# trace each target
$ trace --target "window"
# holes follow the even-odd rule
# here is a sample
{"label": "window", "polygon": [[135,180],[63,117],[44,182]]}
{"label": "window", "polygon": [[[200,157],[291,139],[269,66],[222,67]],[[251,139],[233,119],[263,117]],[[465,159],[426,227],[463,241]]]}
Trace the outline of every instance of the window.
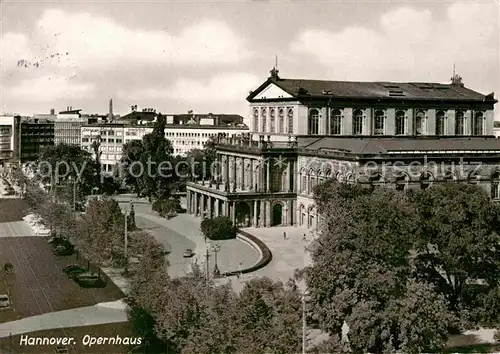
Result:
{"label": "window", "polygon": [[396,134],[399,135],[403,135],[406,133],[405,126],[405,112],[403,111],[397,111],[396,114]]}
{"label": "window", "polygon": [[444,135],[445,133],[445,113],[442,111],[438,111],[436,114],[436,135]]}
{"label": "window", "polygon": [[455,135],[463,135],[465,134],[464,130],[465,124],[465,119],[464,114],[462,111],[458,111],[456,112],[455,123]]}
{"label": "window", "polygon": [[253,131],[256,132],[258,131],[258,124],[259,112],[257,108],[254,108],[253,113]]}
{"label": "window", "polygon": [[493,174],[491,182],[491,198],[494,199],[500,199],[500,171],[499,173],[498,171]]}
{"label": "window", "polygon": [[331,111],[330,120],[330,134],[334,135],[338,135],[341,134],[342,122],[342,118],[340,110],[336,109],[335,109]]}
{"label": "window", "polygon": [[353,113],[353,134],[356,135],[361,135],[363,132],[363,112],[360,110],[355,110]]}
{"label": "window", "polygon": [[420,111],[418,111],[415,118],[415,135],[421,135],[423,134],[423,130],[425,118],[424,112]]}
{"label": "window", "polygon": [[266,108],[262,108],[261,111],[261,132],[266,132],[267,124],[267,113]]}
{"label": "window", "polygon": [[317,109],[313,109],[309,111],[308,128],[308,134],[311,135],[315,135],[319,134],[319,112]]}
{"label": "window", "polygon": [[284,133],[284,123],[285,125],[284,118],[284,109],[282,108],[280,108],[278,112],[278,125],[279,133],[282,134]]}
{"label": "window", "polygon": [[384,126],[385,116],[383,111],[382,110],[378,110],[375,112],[374,121],[374,135],[383,135],[384,133]]}
{"label": "window", "polygon": [[270,111],[270,125],[271,123],[270,131],[271,133],[275,133],[276,131],[276,113],[274,108],[271,108]]}
{"label": "window", "polygon": [[473,124],[473,135],[483,135],[483,121],[484,121],[482,112],[479,112],[475,113]]}
{"label": "window", "polygon": [[288,125],[288,129],[287,133],[289,134],[293,134],[294,130],[294,115],[293,108],[288,108],[287,113]]}

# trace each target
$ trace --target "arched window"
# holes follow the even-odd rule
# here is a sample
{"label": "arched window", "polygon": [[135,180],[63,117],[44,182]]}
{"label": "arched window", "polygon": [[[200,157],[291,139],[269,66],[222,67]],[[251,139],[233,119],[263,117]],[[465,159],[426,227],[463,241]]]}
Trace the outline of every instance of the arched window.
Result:
{"label": "arched window", "polygon": [[443,179],[443,181],[446,182],[454,181],[455,180],[453,172],[449,171],[448,171],[444,174]]}
{"label": "arched window", "polygon": [[473,171],[469,174],[468,179],[468,183],[472,185],[477,185],[480,181],[481,177],[479,173],[477,171]]}
{"label": "arched window", "polygon": [[432,175],[428,172],[426,172],[422,174],[421,179],[421,188],[422,190],[426,189],[432,185]]}
{"label": "arched window", "polygon": [[359,135],[363,134],[363,112],[360,110],[355,110],[353,113],[353,135]]}
{"label": "arched window", "polygon": [[406,133],[405,118],[405,112],[403,111],[397,111],[396,114],[396,134],[399,135],[403,135]]}
{"label": "arched window", "polygon": [[261,132],[266,132],[267,130],[267,112],[266,108],[262,108],[261,111]]}
{"label": "arched window", "polygon": [[308,183],[307,194],[311,194],[314,192],[314,188],[316,185],[316,175],[315,171],[311,169],[308,174]]}
{"label": "arched window", "polygon": [[465,133],[464,126],[465,128],[465,121],[464,112],[462,111],[458,111],[456,112],[455,121],[455,135],[464,135]]}
{"label": "arched window", "polygon": [[258,132],[258,126],[259,116],[259,112],[258,108],[254,108],[253,113],[253,130],[254,132]]}
{"label": "arched window", "polygon": [[293,134],[294,132],[294,113],[293,108],[288,108],[287,113],[288,126],[288,130],[287,133],[289,134]]}
{"label": "arched window", "polygon": [[500,199],[500,172],[496,171],[492,176],[491,183],[491,198],[494,199]]}
{"label": "arched window", "polygon": [[436,135],[440,136],[441,135],[445,135],[445,113],[442,111],[438,111],[436,114]]}
{"label": "arched window", "polygon": [[422,135],[424,132],[424,128],[425,116],[424,112],[420,111],[418,111],[415,118],[415,135]]}
{"label": "arched window", "polygon": [[341,134],[342,128],[342,116],[340,110],[336,109],[335,109],[331,111],[330,120],[330,134],[333,135],[337,135]]}
{"label": "arched window", "polygon": [[482,112],[478,112],[474,114],[473,129],[473,135],[483,135],[483,121],[484,121]]}
{"label": "arched window", "polygon": [[278,111],[278,125],[279,133],[282,134],[284,133],[285,126],[283,125],[285,124],[284,119],[284,109],[282,108],[281,107]]}
{"label": "arched window", "polygon": [[370,182],[370,186],[372,191],[376,188],[383,186],[384,182],[383,176],[380,173],[376,172],[377,173],[373,173],[369,178]]}
{"label": "arched window", "polygon": [[305,194],[307,194],[307,174],[305,170],[302,170],[301,172],[300,189],[300,193]]}
{"label": "arched window", "polygon": [[381,110],[377,110],[376,112],[375,110],[374,121],[374,135],[383,135],[384,133],[384,128],[385,116],[383,111]]}
{"label": "arched window", "polygon": [[271,124],[270,131],[271,133],[275,133],[276,131],[276,112],[274,108],[271,108],[270,111],[270,126]]}
{"label": "arched window", "polygon": [[308,134],[311,135],[315,135],[319,134],[319,112],[317,109],[313,109],[309,111],[308,128]]}

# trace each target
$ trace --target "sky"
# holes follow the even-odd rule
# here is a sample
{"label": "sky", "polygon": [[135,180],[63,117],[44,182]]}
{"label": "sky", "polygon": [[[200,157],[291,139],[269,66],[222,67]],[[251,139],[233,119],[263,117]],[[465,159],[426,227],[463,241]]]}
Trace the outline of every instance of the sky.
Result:
{"label": "sky", "polygon": [[199,113],[234,113],[248,116],[247,95],[267,79],[277,57],[281,78],[292,78],[358,81],[408,81],[449,83],[454,65],[466,86],[484,94],[495,92],[495,98],[500,94],[499,73],[499,22],[500,8],[497,2],[447,1],[312,1],[291,0],[215,1],[18,1],[0,0],[0,112],[21,114],[48,113],[52,107],[59,112],[70,106],[88,113],[107,113],[109,99],[113,98],[115,114],[127,114],[133,104],[141,108],[153,108],[162,113],[185,113],[189,110]]}

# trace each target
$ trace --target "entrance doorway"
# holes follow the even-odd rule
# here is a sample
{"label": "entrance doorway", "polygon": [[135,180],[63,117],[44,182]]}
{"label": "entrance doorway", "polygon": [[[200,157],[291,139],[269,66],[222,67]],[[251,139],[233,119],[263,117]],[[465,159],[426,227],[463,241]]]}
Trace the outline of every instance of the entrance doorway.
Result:
{"label": "entrance doorway", "polygon": [[272,209],[272,215],[271,226],[275,226],[282,225],[283,215],[283,206],[280,204],[278,203],[274,205]]}

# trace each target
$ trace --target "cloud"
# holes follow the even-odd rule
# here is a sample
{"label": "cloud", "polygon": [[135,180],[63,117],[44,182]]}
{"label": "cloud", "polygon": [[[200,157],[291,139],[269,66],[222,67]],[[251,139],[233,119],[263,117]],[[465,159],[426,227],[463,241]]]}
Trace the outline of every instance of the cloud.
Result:
{"label": "cloud", "polygon": [[26,56],[33,57],[33,53],[31,51],[29,47],[29,40],[24,34],[8,32],[0,36],[0,66],[2,71],[6,71],[12,69],[18,65],[18,61],[22,59]]}
{"label": "cloud", "polygon": [[24,59],[32,61],[35,57],[47,66],[67,66],[76,68],[120,66],[125,68],[128,64],[183,65],[220,64],[233,64],[249,58],[252,54],[247,48],[245,40],[239,35],[233,32],[225,23],[213,20],[205,20],[189,26],[175,33],[164,30],[149,30],[129,28],[108,18],[96,16],[88,13],[75,13],[52,9],[44,12],[36,24],[33,35],[30,39],[31,46],[35,49],[35,54],[25,49]]}
{"label": "cloud", "polygon": [[350,27],[338,32],[310,29],[300,33],[291,45],[292,52],[313,58],[328,69],[330,75],[338,80],[437,81],[446,81],[451,75],[453,64],[455,63],[466,84],[479,89],[492,86],[496,89],[498,82],[498,39],[494,37],[498,28],[498,10],[494,3],[454,3],[447,8],[446,17],[436,19],[430,11],[401,8],[388,12],[381,16],[378,28]]}
{"label": "cloud", "polygon": [[214,76],[206,82],[190,79],[178,79],[171,87],[163,88],[154,88],[132,91],[121,91],[118,96],[126,99],[147,100],[164,100],[169,99],[184,102],[202,103],[213,102],[243,102],[249,91],[255,88],[261,81],[257,76],[244,73],[228,73]]}
{"label": "cloud", "polygon": [[4,97],[2,97],[5,101],[16,102],[48,102],[57,100],[89,98],[94,94],[95,88],[93,84],[75,82],[62,77],[43,76],[35,79],[26,79],[22,81],[16,86],[8,90],[4,90]]}

